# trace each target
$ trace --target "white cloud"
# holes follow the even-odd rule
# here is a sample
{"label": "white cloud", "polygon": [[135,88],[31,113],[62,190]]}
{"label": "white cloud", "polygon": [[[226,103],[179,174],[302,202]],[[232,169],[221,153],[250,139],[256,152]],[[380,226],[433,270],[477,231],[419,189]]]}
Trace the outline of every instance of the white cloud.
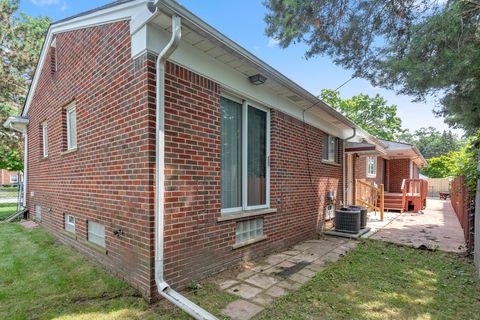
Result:
{"label": "white cloud", "polygon": [[59,9],[62,11],[66,10],[68,7],[67,3],[66,1],[58,0],[30,0],[32,4],[42,7],[45,6],[59,6]]}
{"label": "white cloud", "polygon": [[60,7],[61,12],[62,11],[66,11],[64,10],[68,9],[68,6],[66,1],[63,1],[63,2]]}
{"label": "white cloud", "polygon": [[57,5],[61,2],[58,0],[31,0],[31,2],[35,5],[40,6],[44,6]]}
{"label": "white cloud", "polygon": [[268,47],[272,47],[276,46],[281,42],[278,39],[270,38],[267,45]]}

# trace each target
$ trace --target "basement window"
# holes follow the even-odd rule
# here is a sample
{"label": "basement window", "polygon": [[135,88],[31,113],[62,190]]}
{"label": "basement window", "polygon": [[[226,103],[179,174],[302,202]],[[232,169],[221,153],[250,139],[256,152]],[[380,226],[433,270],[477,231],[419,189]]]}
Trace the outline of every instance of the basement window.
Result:
{"label": "basement window", "polygon": [[64,220],[65,226],[65,230],[69,232],[74,233],[76,232],[75,227],[75,218],[74,216],[69,214],[65,214],[65,222]]}
{"label": "basement window", "polygon": [[35,205],[35,219],[37,220],[41,220],[42,213],[42,209],[40,205]]}
{"label": "basement window", "polygon": [[264,235],[263,230],[263,219],[255,219],[253,220],[243,221],[236,223],[236,243],[238,244],[263,238]]}
{"label": "basement window", "polygon": [[88,221],[88,241],[89,241],[95,244],[104,248],[106,247],[105,240],[105,226],[101,224],[90,221]]}

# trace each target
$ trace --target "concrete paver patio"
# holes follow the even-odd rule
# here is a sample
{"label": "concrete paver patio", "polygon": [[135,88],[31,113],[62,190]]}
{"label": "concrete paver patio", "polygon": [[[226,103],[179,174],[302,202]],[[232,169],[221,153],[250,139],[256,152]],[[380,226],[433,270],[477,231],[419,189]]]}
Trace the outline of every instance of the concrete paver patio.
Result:
{"label": "concrete paver patio", "polygon": [[357,245],[355,240],[325,236],[320,239],[304,241],[295,246],[290,250],[268,256],[257,265],[253,265],[249,268],[231,278],[221,276],[216,282],[219,289],[236,295],[240,298],[232,302],[223,309],[222,313],[234,320],[248,320],[256,315],[275,299],[297,290],[304,284],[314,277],[316,273],[322,270],[327,262],[335,262]]}
{"label": "concrete paver patio", "polygon": [[462,229],[449,200],[441,200],[428,198],[426,209],[418,213],[404,213],[398,216],[372,236],[371,238],[390,242],[418,247],[423,245],[431,249],[438,247],[441,250],[453,252],[464,252],[465,248],[465,243]]}

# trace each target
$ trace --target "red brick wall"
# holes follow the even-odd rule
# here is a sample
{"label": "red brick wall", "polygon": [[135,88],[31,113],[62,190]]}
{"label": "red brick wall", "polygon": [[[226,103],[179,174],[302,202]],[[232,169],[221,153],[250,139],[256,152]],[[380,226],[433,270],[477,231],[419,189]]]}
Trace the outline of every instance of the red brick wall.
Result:
{"label": "red brick wall", "polygon": [[[50,57],[46,58],[38,86],[29,111],[28,205],[33,217],[34,205],[42,205],[42,225],[51,231],[62,241],[77,248],[83,253],[127,280],[147,296],[150,295],[151,281],[153,235],[154,149],[154,76],[147,71],[154,71],[154,58],[143,56],[134,61],[131,57],[128,22],[119,22],[106,25],[62,33],[56,36],[57,71],[51,72]],[[64,109],[72,101],[76,102],[78,151],[66,152],[65,139],[66,129]],[[98,252],[84,245],[87,238],[87,220],[105,224],[107,254]],[[49,158],[44,160],[41,150],[40,124],[43,120],[48,122]],[[65,212],[76,216],[76,240],[63,233]],[[118,238],[113,235],[113,228],[121,228],[125,233]]]}
{"label": "red brick wall", "polygon": [[276,111],[271,112],[271,206],[279,211],[266,215],[264,219],[264,233],[269,239],[238,249],[231,249],[235,242],[235,221],[217,222],[221,207],[221,193],[220,120],[219,105],[220,89],[218,85],[169,62],[166,69],[165,166],[166,181],[165,210],[166,233],[165,238],[165,264],[167,282],[177,286],[183,286],[192,279],[198,279],[239,262],[243,259],[247,260],[274,250],[284,248],[300,240],[311,237],[324,226],[322,216],[326,190],[336,190],[341,201],[341,166],[321,164],[323,132],[308,125],[304,128],[302,122]]}
{"label": "red brick wall", "polygon": [[10,181],[11,176],[18,176],[18,172],[14,172],[3,169],[1,169],[0,172],[0,184],[5,185],[11,184],[11,179]]}
{"label": "red brick wall", "polygon": [[[41,71],[40,81],[29,112],[29,180],[28,189],[29,209],[33,214],[35,205],[42,205],[42,224],[59,238],[127,280],[148,297],[154,293],[153,263],[154,225],[154,111],[155,70],[153,57],[146,54],[135,61],[131,60],[128,22],[119,22],[111,24],[58,34],[56,39],[57,71],[52,72],[49,62]],[[219,107],[220,88],[217,84],[167,62],[165,132],[165,258],[166,278],[173,286],[180,286],[231,265],[290,245],[300,240],[314,236],[323,226],[323,209],[326,191],[335,189],[341,202],[341,166],[321,163],[323,132],[277,111],[271,112],[271,206],[279,211],[265,216],[264,227],[267,240],[235,250],[235,221],[217,222],[220,212],[220,130]],[[78,151],[65,153],[65,125],[64,108],[72,101],[76,102]],[[105,225],[107,254],[98,252],[85,245],[88,219]],[[63,216],[66,212],[77,217],[77,238],[73,239],[63,233]],[[49,133],[49,159],[42,159],[40,124],[47,120]],[[118,238],[112,235],[115,228],[121,228],[125,233]]]}
{"label": "red brick wall", "polygon": [[410,159],[393,159],[389,161],[389,191],[395,193],[401,192],[401,186],[403,179],[408,179],[410,174]]}
{"label": "red brick wall", "polygon": [[385,170],[386,160],[380,157],[377,157],[377,173],[375,178],[367,177],[367,156],[354,157],[355,165],[355,179],[362,179],[373,183],[374,181],[378,185],[385,184]]}

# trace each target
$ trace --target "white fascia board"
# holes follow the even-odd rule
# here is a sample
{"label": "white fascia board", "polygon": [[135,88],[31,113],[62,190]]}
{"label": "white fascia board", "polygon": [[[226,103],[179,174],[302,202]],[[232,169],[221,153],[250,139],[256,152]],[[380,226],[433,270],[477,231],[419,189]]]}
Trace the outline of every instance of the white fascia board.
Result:
{"label": "white fascia board", "polygon": [[[285,98],[281,97],[267,87],[261,85],[257,86],[251,84],[245,75],[215,59],[187,43],[182,41],[176,51],[170,56],[169,60],[213,81],[219,84],[225,91],[233,94],[245,99],[282,112],[301,120],[303,119],[303,108],[300,107],[290,102]],[[152,52],[157,54],[165,45],[168,41],[169,35],[166,31],[154,26],[147,24],[144,31],[139,29],[138,36],[132,44],[132,55],[136,56],[145,52]],[[305,122],[329,134],[339,137],[343,139],[352,134],[352,129],[348,128],[339,128],[328,122],[312,115],[307,112],[305,114]],[[141,47],[146,42],[146,47]]]}
{"label": "white fascia board", "polygon": [[56,34],[85,28],[107,24],[120,21],[131,20],[133,16],[137,16],[145,10],[149,11],[146,7],[147,0],[138,0],[96,11],[90,14],[71,19],[66,21],[52,24],[49,28],[44,43],[38,62],[36,70],[30,86],[22,116],[26,116],[27,114],[39,80],[40,75],[45,63],[45,59],[53,39]]}

